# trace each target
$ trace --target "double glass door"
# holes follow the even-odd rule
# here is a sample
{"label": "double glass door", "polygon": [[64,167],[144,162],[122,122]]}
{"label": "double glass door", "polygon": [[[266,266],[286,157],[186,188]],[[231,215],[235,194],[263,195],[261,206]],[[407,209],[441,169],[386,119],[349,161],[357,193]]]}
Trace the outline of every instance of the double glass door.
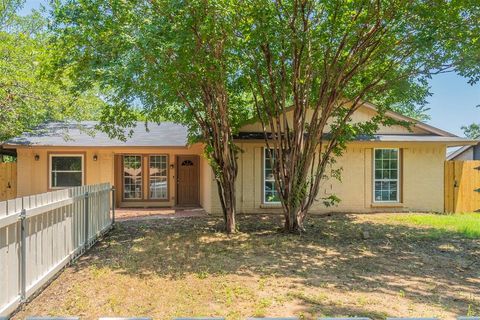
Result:
{"label": "double glass door", "polygon": [[168,155],[124,155],[122,163],[123,195],[123,200],[138,200],[168,200]]}

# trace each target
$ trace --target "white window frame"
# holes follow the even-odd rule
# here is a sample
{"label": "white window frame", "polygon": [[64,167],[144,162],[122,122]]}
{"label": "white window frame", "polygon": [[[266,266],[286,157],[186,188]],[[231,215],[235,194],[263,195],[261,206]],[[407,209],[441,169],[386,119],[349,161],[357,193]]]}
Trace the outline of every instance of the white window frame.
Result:
{"label": "white window frame", "polygon": [[[401,155],[400,148],[374,148],[372,158],[373,158],[372,185],[372,198],[374,203],[400,203],[401,174],[400,170],[401,168],[400,163],[401,159]],[[397,150],[397,179],[376,179],[375,177],[376,167],[376,163],[375,165],[376,159],[375,155],[377,150]],[[397,185],[396,200],[376,200],[375,193],[375,183],[378,181],[397,181]]]}
{"label": "white window frame", "polygon": [[[148,174],[148,199],[151,200],[158,200],[162,201],[170,199],[169,198],[169,189],[170,185],[168,179],[169,181],[169,158],[168,154],[148,154],[148,170],[147,168]],[[165,158],[166,170],[166,175],[164,176],[159,176],[157,177],[165,178],[166,184],[166,196],[163,198],[154,198],[150,197],[151,188],[150,190],[151,183],[151,179],[152,179],[150,172],[151,166],[151,158],[153,157],[163,157]]]}
{"label": "white window frame", "polygon": [[[75,154],[51,153],[48,157],[49,165],[48,163],[49,185],[49,189],[54,190],[60,190],[75,187],[77,186],[70,186],[54,187],[53,184],[52,177],[52,173],[54,170],[52,170],[52,163],[53,165],[52,159],[55,157],[80,157],[81,159],[81,177],[82,175],[81,183],[82,187],[85,183],[85,155],[83,154]],[[57,172],[78,172],[80,171],[60,170],[55,170],[56,173]]]}
{"label": "white window frame", "polygon": [[268,148],[264,146],[263,151],[263,159],[262,164],[263,162],[262,171],[262,182],[263,204],[270,205],[276,205],[281,204],[281,201],[267,201],[266,196],[266,182],[275,182],[275,179],[271,180],[266,180],[266,174],[265,176],[266,170],[267,153]]}
{"label": "white window frame", "polygon": [[[122,175],[122,200],[125,201],[139,201],[144,200],[145,196],[145,175],[144,177],[145,170],[144,155],[142,154],[123,154],[122,157],[121,165]],[[141,173],[141,196],[138,198],[125,198],[125,157],[140,157]]]}

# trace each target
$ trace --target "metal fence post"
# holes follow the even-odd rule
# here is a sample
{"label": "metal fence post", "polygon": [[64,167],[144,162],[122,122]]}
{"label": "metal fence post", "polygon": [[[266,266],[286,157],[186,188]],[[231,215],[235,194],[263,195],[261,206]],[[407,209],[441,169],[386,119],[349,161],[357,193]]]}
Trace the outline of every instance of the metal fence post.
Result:
{"label": "metal fence post", "polygon": [[85,222],[85,242],[84,244],[85,248],[88,248],[89,238],[89,194],[87,191],[85,194],[84,210],[85,218],[84,216]]}
{"label": "metal fence post", "polygon": [[112,193],[112,205],[111,203],[112,207],[112,225],[116,224],[115,223],[115,196],[116,190],[114,186],[113,185],[111,189]]}
{"label": "metal fence post", "polygon": [[20,244],[20,297],[22,302],[26,300],[26,209],[22,208],[20,215],[20,237],[21,235]]}

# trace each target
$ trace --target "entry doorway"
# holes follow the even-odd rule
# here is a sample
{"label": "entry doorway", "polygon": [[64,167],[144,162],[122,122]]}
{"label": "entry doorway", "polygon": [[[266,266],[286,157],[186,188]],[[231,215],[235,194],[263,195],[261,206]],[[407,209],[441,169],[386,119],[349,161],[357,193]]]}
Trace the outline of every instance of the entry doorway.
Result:
{"label": "entry doorway", "polygon": [[177,158],[177,198],[177,205],[182,206],[199,206],[199,157],[196,155],[178,155]]}

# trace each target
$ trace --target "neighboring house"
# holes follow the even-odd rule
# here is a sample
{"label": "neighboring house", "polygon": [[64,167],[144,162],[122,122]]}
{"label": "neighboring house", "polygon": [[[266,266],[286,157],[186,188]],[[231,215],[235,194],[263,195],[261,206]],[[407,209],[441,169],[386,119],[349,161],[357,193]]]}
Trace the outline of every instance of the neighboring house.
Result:
{"label": "neighboring house", "polygon": [[[83,122],[76,125],[60,123],[51,123],[31,134],[26,134],[6,142],[3,147],[7,149],[16,149],[18,166],[17,188],[19,197],[71,186],[109,182],[117,188],[116,205],[122,207],[139,207],[202,206],[208,213],[221,213],[214,177],[207,161],[203,156],[203,146],[200,142],[189,146],[187,139],[186,127],[169,122],[149,126],[149,132],[140,122],[134,132],[125,142],[110,139],[103,133],[98,132],[92,137],[88,132],[96,123]],[[314,204],[311,212],[341,211],[346,212],[367,212],[393,210],[444,211],[444,162],[447,147],[470,145],[474,142],[392,112],[388,112],[387,116],[399,120],[416,122],[409,130],[401,126],[381,127],[373,137],[361,137],[349,144],[344,154],[335,165],[343,167],[342,182],[332,179],[323,182],[318,199],[335,193],[342,201],[337,207],[325,208],[320,200]],[[242,150],[238,157],[237,206],[239,213],[278,212],[281,208],[277,198],[270,163],[266,158],[265,146],[260,123],[254,123],[242,127],[235,142]],[[366,103],[353,117],[352,121],[365,121],[376,115],[376,108]]]}
{"label": "neighboring house", "polygon": [[460,148],[452,152],[447,155],[447,160],[452,161],[476,160],[480,160],[480,142],[479,142],[475,145],[467,145]]}

